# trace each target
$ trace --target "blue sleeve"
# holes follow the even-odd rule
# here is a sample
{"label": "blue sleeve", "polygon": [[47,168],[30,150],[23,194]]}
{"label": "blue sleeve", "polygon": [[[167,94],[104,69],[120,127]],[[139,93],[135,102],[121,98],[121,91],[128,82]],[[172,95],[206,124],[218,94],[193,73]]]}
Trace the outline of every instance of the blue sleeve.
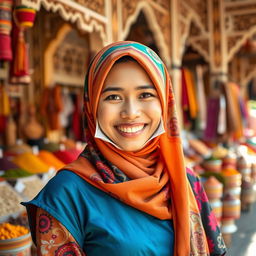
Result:
{"label": "blue sleeve", "polygon": [[43,209],[65,226],[66,228],[72,235],[80,246],[82,248],[83,248],[86,226],[86,219],[87,212],[86,205],[78,202],[82,196],[79,190],[79,183],[84,182],[80,177],[73,173],[68,171],[62,171],[53,178],[47,184],[34,199],[28,202],[22,203],[27,209],[27,210],[31,232],[34,243],[36,243],[36,208],[39,207]]}

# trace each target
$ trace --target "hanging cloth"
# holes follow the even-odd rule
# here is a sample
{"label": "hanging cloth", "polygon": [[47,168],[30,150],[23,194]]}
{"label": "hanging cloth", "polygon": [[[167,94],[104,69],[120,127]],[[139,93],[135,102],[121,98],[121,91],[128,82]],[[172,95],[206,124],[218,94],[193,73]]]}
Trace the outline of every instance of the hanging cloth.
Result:
{"label": "hanging cloth", "polygon": [[188,96],[189,106],[190,117],[193,119],[195,119],[197,116],[198,108],[196,95],[195,88],[195,84],[193,75],[191,71],[187,69],[184,70],[186,83]]}
{"label": "hanging cloth", "polygon": [[237,139],[241,138],[242,137],[244,133],[243,132],[243,125],[240,106],[239,100],[240,94],[240,90],[238,85],[234,83],[231,82],[227,84],[230,87],[231,91],[233,106],[233,111],[235,114],[235,120],[234,120],[236,124],[236,128],[234,132],[234,138]]}
{"label": "hanging cloth", "polygon": [[220,108],[219,112],[218,125],[217,130],[218,134],[224,134],[226,131],[226,101],[224,96],[222,94],[220,97]]}
{"label": "hanging cloth", "polygon": [[206,128],[204,133],[204,137],[206,141],[208,141],[215,140],[217,136],[217,131],[219,115],[220,105],[220,99],[218,98],[210,98],[208,99],[207,108],[207,121]]}
{"label": "hanging cloth", "polygon": [[13,55],[12,52],[11,43],[11,39],[10,35],[12,27],[12,10],[13,0],[1,0],[0,3],[0,47],[0,60],[8,61],[12,60]]}
{"label": "hanging cloth", "polygon": [[201,65],[197,65],[196,68],[196,79],[197,87],[196,85],[197,90],[198,104],[199,124],[199,128],[203,130],[206,128],[206,98],[204,86],[203,75],[203,68]]}

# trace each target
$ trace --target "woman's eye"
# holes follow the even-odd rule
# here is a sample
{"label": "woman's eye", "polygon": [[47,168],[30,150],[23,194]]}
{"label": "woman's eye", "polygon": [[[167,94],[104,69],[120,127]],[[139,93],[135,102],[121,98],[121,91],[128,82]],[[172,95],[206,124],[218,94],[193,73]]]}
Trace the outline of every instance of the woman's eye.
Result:
{"label": "woman's eye", "polygon": [[145,93],[141,93],[139,97],[141,99],[149,98],[154,97],[155,97],[155,95],[151,93],[147,92],[143,92]]}
{"label": "woman's eye", "polygon": [[110,95],[106,97],[105,100],[111,101],[114,100],[112,101],[117,100],[121,100],[121,97],[118,95]]}

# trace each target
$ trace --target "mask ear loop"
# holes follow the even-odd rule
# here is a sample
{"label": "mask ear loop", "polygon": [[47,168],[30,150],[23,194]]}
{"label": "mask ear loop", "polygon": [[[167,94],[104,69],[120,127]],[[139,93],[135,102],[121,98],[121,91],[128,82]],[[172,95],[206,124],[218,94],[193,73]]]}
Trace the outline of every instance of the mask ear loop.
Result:
{"label": "mask ear loop", "polygon": [[[100,127],[98,121],[96,121],[96,128],[95,132],[94,137],[102,140],[111,144],[117,148],[122,150],[122,149],[108,138],[104,133]],[[156,137],[164,133],[165,133],[165,131],[162,117],[161,117],[159,125],[157,129],[150,138],[146,141],[144,145],[155,138]]]}

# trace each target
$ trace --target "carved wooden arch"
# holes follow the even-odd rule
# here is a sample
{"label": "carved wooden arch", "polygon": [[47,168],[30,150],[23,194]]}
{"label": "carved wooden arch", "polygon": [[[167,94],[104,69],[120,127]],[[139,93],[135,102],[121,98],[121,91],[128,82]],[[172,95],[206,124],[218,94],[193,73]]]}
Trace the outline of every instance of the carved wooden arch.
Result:
{"label": "carved wooden arch", "polygon": [[149,25],[149,27],[153,33],[158,48],[160,52],[161,57],[169,68],[170,64],[170,55],[169,48],[165,41],[161,28],[157,21],[153,8],[146,2],[139,2],[137,5],[135,10],[133,14],[128,18],[123,30],[121,34],[121,40],[125,40],[130,31],[130,29],[132,25],[137,19],[141,11],[144,13]]}
{"label": "carved wooden arch", "polygon": [[55,13],[59,13],[62,18],[66,21],[69,21],[77,25],[80,30],[88,32],[97,31],[100,35],[104,44],[108,44],[107,28],[106,30],[107,24],[107,18],[73,1],[63,1],[41,0],[20,0],[21,4],[31,7],[39,11],[42,5],[47,11],[51,11]]}
{"label": "carved wooden arch", "polygon": [[51,86],[53,81],[52,82],[54,69],[53,66],[53,56],[60,43],[62,42],[65,37],[72,29],[70,25],[68,24],[64,24],[59,30],[57,34],[55,39],[53,39],[47,48],[44,53],[44,67],[45,85],[47,86]]}
{"label": "carved wooden arch", "polygon": [[[209,62],[209,34],[210,33],[206,32],[198,18],[195,14],[191,13],[187,19],[187,23],[185,27],[184,33],[181,37],[181,59],[185,51],[186,47],[187,44],[192,46],[192,48],[196,50],[199,54],[201,54],[205,61]],[[197,27],[198,31],[197,35],[190,36],[190,30],[193,24]]]}
{"label": "carved wooden arch", "polygon": [[256,25],[253,26],[249,29],[247,33],[243,34],[235,43],[234,45],[230,50],[228,54],[228,58],[227,60],[229,63],[238,51],[239,53],[239,51],[244,43],[246,42],[246,40],[250,39],[256,32]]}

